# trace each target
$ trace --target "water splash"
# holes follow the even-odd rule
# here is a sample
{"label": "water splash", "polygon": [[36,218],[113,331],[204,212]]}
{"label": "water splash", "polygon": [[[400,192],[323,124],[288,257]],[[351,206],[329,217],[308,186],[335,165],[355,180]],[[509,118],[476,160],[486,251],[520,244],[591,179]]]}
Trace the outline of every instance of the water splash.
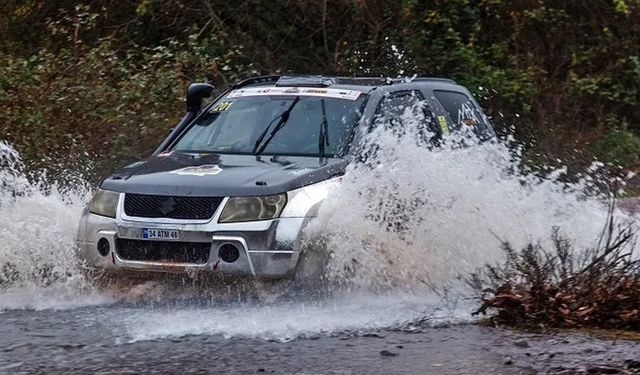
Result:
{"label": "water splash", "polygon": [[[565,169],[554,170],[542,177],[520,170],[520,150],[501,142],[477,142],[470,133],[450,137],[439,150],[418,145],[419,134],[408,120],[409,129],[403,137],[388,131],[380,131],[371,135],[369,142],[375,145],[375,154],[365,164],[352,164],[339,186],[329,197],[308,229],[309,236],[322,236],[331,254],[326,277],[332,282],[363,289],[416,288],[439,289],[464,288],[463,277],[488,262],[492,263],[502,259],[501,241],[506,240],[518,248],[530,242],[545,242],[551,238],[552,228],[556,227],[580,249],[592,246],[606,221],[608,196],[597,193],[594,187],[598,180],[597,166],[575,183],[560,182]],[[629,214],[618,211],[617,215],[624,220],[634,220]]]}
{"label": "water splash", "polygon": [[4,142],[0,143],[0,308],[68,306],[74,299],[87,293],[88,284],[81,271],[74,251],[77,226],[82,209],[90,194],[90,189],[86,184],[80,183],[66,189],[56,184],[47,183],[45,175],[37,179],[30,179],[24,171],[24,166],[17,151]]}
{"label": "water splash", "polygon": [[521,170],[518,150],[496,141],[459,147],[469,139],[452,137],[439,149],[432,149],[416,143],[417,133],[410,129],[404,135],[382,130],[371,135],[375,151],[367,163],[350,166],[340,185],[331,194],[308,229],[309,236],[322,236],[331,253],[326,275],[334,293],[325,299],[281,298],[281,293],[263,293],[263,301],[241,302],[220,301],[212,288],[204,298],[210,301],[202,308],[195,302],[175,302],[169,307],[158,302],[166,299],[187,300],[194,287],[187,283],[180,289],[147,284],[97,293],[84,277],[74,253],[74,243],[78,220],[92,190],[82,180],[68,188],[27,177],[18,154],[6,144],[0,143],[0,264],[0,309],[31,308],[64,308],[87,304],[102,304],[120,300],[99,315],[127,339],[142,340],[191,334],[214,334],[282,339],[326,333],[397,327],[417,321],[468,320],[471,309],[463,291],[450,294],[451,290],[465,286],[459,277],[489,261],[500,259],[499,238],[516,244],[547,240],[555,225],[579,247],[588,246],[597,237],[606,216],[606,197],[588,193],[598,177],[586,177],[574,184],[561,183],[562,170],[557,170],[542,178]]}
{"label": "water splash", "polygon": [[442,304],[438,297],[396,292],[379,294],[344,294],[338,293],[327,299],[259,304],[235,304],[218,306],[214,308],[163,308],[120,314],[120,319],[124,327],[128,339],[134,341],[191,335],[222,335],[226,337],[256,337],[271,340],[286,341],[301,337],[312,337],[320,335],[355,334],[387,329],[401,329],[413,331],[443,322],[469,321],[468,313],[463,309],[456,309]]}

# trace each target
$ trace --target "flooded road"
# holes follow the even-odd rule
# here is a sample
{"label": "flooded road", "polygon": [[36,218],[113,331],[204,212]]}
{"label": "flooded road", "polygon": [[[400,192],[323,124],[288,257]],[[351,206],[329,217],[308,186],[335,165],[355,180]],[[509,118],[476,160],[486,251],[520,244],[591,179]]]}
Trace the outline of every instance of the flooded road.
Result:
{"label": "flooded road", "polygon": [[[78,219],[92,189],[81,182],[65,188],[29,178],[22,169],[18,153],[0,142],[0,295],[0,374],[218,373],[353,374],[563,373],[616,371],[640,357],[637,342],[599,340],[579,335],[530,335],[477,326],[470,314],[477,305],[463,278],[486,263],[501,260],[500,239],[511,241],[516,248],[532,241],[549,242],[552,228],[557,226],[579,248],[591,245],[602,229],[607,213],[606,200],[586,194],[592,180],[586,179],[575,185],[560,184],[554,170],[546,180],[518,171],[512,155],[503,145],[486,144],[473,148],[432,152],[390,142],[388,146],[381,142],[378,154],[382,160],[375,169],[352,169],[309,226],[308,235],[321,234],[332,251],[327,270],[328,293],[321,294],[277,284],[262,285],[253,290],[191,285],[188,276],[183,284],[132,283],[105,290],[95,288],[86,277],[74,251]],[[418,156],[431,168],[417,170],[410,166]],[[624,220],[634,220],[633,215],[621,214]]]}
{"label": "flooded road", "polygon": [[[541,373],[611,373],[638,358],[640,343],[621,340],[605,341],[574,334],[540,335],[522,334],[470,324],[454,325],[440,323],[434,327],[427,322],[383,328],[364,328],[331,332],[309,332],[298,338],[219,334],[188,334],[178,328],[182,323],[179,308],[144,306],[126,306],[116,304],[60,310],[11,310],[0,313],[0,373],[15,374],[121,374],[125,373],[162,374],[212,374],[217,373],[242,374],[259,373],[282,374],[473,374],[482,373],[505,374]],[[199,321],[192,315],[194,325],[202,325],[210,312],[220,330],[230,332],[245,329],[237,326],[237,317],[225,315],[209,308],[202,308]],[[135,315],[150,316],[140,327],[131,320]],[[152,319],[158,312],[174,314],[175,319]],[[274,315],[265,324],[277,324],[280,316]],[[145,330],[154,338],[142,339]]]}
{"label": "flooded road", "polygon": [[499,344],[500,338],[482,328],[470,326],[440,329],[430,329],[427,333],[410,333],[375,331],[358,335],[345,333],[331,336],[318,336],[281,342],[263,339],[238,337],[226,338],[221,335],[191,335],[171,338],[125,342],[99,316],[113,313],[105,309],[89,308],[66,312],[16,312],[4,317],[0,330],[1,340],[0,371],[18,374],[43,373],[86,373],[109,374],[132,373],[226,373],[321,374],[409,374],[432,373],[516,373],[504,361],[501,355],[492,349],[492,340]]}

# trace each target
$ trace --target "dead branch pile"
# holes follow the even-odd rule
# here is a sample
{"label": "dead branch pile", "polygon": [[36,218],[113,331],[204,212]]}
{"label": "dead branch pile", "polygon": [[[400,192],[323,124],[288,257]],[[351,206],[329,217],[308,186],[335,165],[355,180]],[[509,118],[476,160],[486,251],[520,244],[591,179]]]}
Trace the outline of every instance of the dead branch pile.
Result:
{"label": "dead branch pile", "polygon": [[506,254],[506,260],[500,265],[487,265],[485,269],[471,276],[469,283],[477,290],[481,305],[474,315],[492,313],[490,319],[496,324],[518,325],[525,326],[574,328],[581,327],[614,328],[640,331],[640,261],[634,254],[636,231],[632,224],[619,224],[614,219],[612,203],[606,225],[593,248],[578,252],[568,240],[562,237],[556,227],[552,236],[553,249],[549,252],[539,244],[530,244],[517,252],[508,242],[502,241],[502,247]]}

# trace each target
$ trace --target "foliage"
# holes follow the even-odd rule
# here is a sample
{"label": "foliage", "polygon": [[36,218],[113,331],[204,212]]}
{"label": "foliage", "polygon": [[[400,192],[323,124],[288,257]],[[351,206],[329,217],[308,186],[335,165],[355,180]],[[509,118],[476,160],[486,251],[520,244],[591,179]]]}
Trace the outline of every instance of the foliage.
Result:
{"label": "foliage", "polygon": [[597,140],[593,145],[593,149],[594,153],[599,159],[608,161],[629,169],[638,164],[640,155],[640,138],[633,133],[627,130],[618,130],[617,129],[608,132]]}
{"label": "foliage", "polygon": [[549,155],[579,165],[590,163],[594,155],[631,168],[637,163],[637,137],[640,133],[640,41],[640,0],[516,0],[398,0],[301,0],[286,2],[271,0],[246,0],[235,2],[216,0],[137,0],[115,3],[104,0],[7,0],[0,12],[0,128],[6,139],[18,146],[28,161],[37,165],[44,154],[76,159],[87,153],[92,159],[107,160],[102,167],[107,170],[148,153],[180,116],[184,86],[190,81],[209,80],[222,89],[240,77],[275,72],[388,75],[431,75],[452,77],[473,89],[482,99],[503,133],[513,124],[517,138],[530,145],[526,155]]}
{"label": "foliage", "polygon": [[92,47],[77,39],[78,30],[90,29],[97,14],[79,13],[66,25],[67,18],[49,22],[48,27],[53,35],[64,35],[69,38],[69,46],[55,51],[42,48],[38,53],[25,58],[9,56],[0,59],[0,107],[0,127],[5,139],[18,145],[23,156],[28,162],[66,165],[83,158],[102,160],[96,172],[101,174],[133,159],[141,158],[150,153],[180,117],[183,106],[183,87],[193,78],[200,80],[215,79],[217,71],[234,70],[227,77],[232,80],[237,79],[236,72],[249,73],[250,65],[238,58],[240,47],[229,48],[221,37],[213,35],[196,42],[194,37],[182,42],[170,39],[155,47],[145,47],[117,51],[117,41],[112,38],[101,39]]}
{"label": "foliage", "polygon": [[507,241],[502,244],[507,259],[500,265],[487,265],[485,270],[475,274],[470,278],[470,283],[479,293],[480,307],[475,314],[486,314],[489,310],[497,313],[490,318],[497,324],[522,325],[533,327],[590,327],[640,330],[640,260],[632,255],[637,231],[629,225],[621,225],[614,220],[612,204],[607,224],[595,247],[582,253],[575,250],[570,243],[555,231],[552,238],[554,246],[553,252],[546,250],[539,244],[530,244],[517,252]]}

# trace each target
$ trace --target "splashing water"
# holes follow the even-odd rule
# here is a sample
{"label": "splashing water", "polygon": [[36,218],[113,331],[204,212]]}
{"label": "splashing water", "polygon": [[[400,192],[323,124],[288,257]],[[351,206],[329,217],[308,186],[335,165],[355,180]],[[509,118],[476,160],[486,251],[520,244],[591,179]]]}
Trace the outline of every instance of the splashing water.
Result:
{"label": "splashing water", "polygon": [[[131,341],[194,334],[214,334],[285,339],[302,335],[394,327],[425,319],[467,320],[472,307],[457,295],[451,299],[447,293],[453,289],[463,290],[464,283],[459,278],[488,262],[501,259],[500,238],[519,246],[531,241],[546,241],[555,225],[580,248],[590,246],[601,230],[607,214],[605,198],[584,193],[591,183],[587,177],[572,186],[559,182],[559,170],[543,179],[520,171],[518,152],[502,143],[487,142],[461,148],[462,137],[449,139],[439,150],[417,145],[415,132],[408,131],[403,135],[381,130],[371,135],[375,151],[367,163],[351,165],[307,229],[309,236],[321,236],[332,253],[325,274],[335,293],[321,300],[297,299],[283,301],[251,303],[229,303],[214,299],[204,307],[187,303],[168,308],[154,303],[130,306],[130,298],[137,299],[140,294],[169,298],[189,293],[189,285],[178,291],[148,284],[137,286],[117,297],[122,302],[101,312],[101,316]],[[74,243],[78,220],[92,189],[82,182],[67,188],[27,178],[18,154],[8,144],[0,143],[0,292],[0,309],[31,308],[61,308],[115,302],[108,293],[95,291],[84,277],[74,252]]]}
{"label": "splashing water", "polygon": [[35,182],[26,177],[23,165],[18,153],[6,143],[0,141],[0,308],[25,307],[44,307],[73,305],[86,294],[88,285],[81,271],[74,251],[77,226],[82,209],[90,194],[90,190],[86,184],[80,184],[70,188],[62,188],[56,184],[47,184],[44,178]]}
{"label": "splashing water", "polygon": [[145,340],[194,334],[221,335],[228,337],[256,337],[281,341],[286,341],[300,337],[311,337],[323,334],[348,333],[348,334],[387,329],[416,329],[427,316],[429,326],[442,322],[468,322],[468,312],[462,309],[455,309],[450,306],[442,306],[441,301],[433,296],[429,296],[395,292],[374,295],[365,293],[357,294],[346,294],[336,293],[332,298],[308,301],[287,301],[274,304],[236,304],[212,308],[192,308],[174,309],[160,308],[139,313],[122,314],[120,318],[131,341]]}
{"label": "splashing water", "polygon": [[[520,171],[520,151],[498,142],[476,142],[472,133],[453,136],[439,149],[432,150],[417,144],[418,134],[414,125],[403,137],[388,131],[374,133],[370,142],[375,143],[376,153],[364,164],[352,164],[339,186],[321,208],[318,217],[308,228],[308,234],[323,237],[332,254],[326,275],[328,279],[357,288],[374,289],[402,288],[457,289],[464,287],[462,278],[487,263],[494,263],[502,258],[501,241],[508,241],[518,248],[530,242],[549,243],[553,227],[559,227],[561,233],[572,241],[578,250],[593,246],[605,223],[607,215],[607,195],[593,193],[596,180],[590,175],[573,184],[561,183],[559,179],[565,170],[556,170],[541,178]],[[630,215],[617,210],[615,215],[626,221],[633,220]],[[411,128],[412,120],[404,124]],[[597,174],[597,166],[590,171]]]}

